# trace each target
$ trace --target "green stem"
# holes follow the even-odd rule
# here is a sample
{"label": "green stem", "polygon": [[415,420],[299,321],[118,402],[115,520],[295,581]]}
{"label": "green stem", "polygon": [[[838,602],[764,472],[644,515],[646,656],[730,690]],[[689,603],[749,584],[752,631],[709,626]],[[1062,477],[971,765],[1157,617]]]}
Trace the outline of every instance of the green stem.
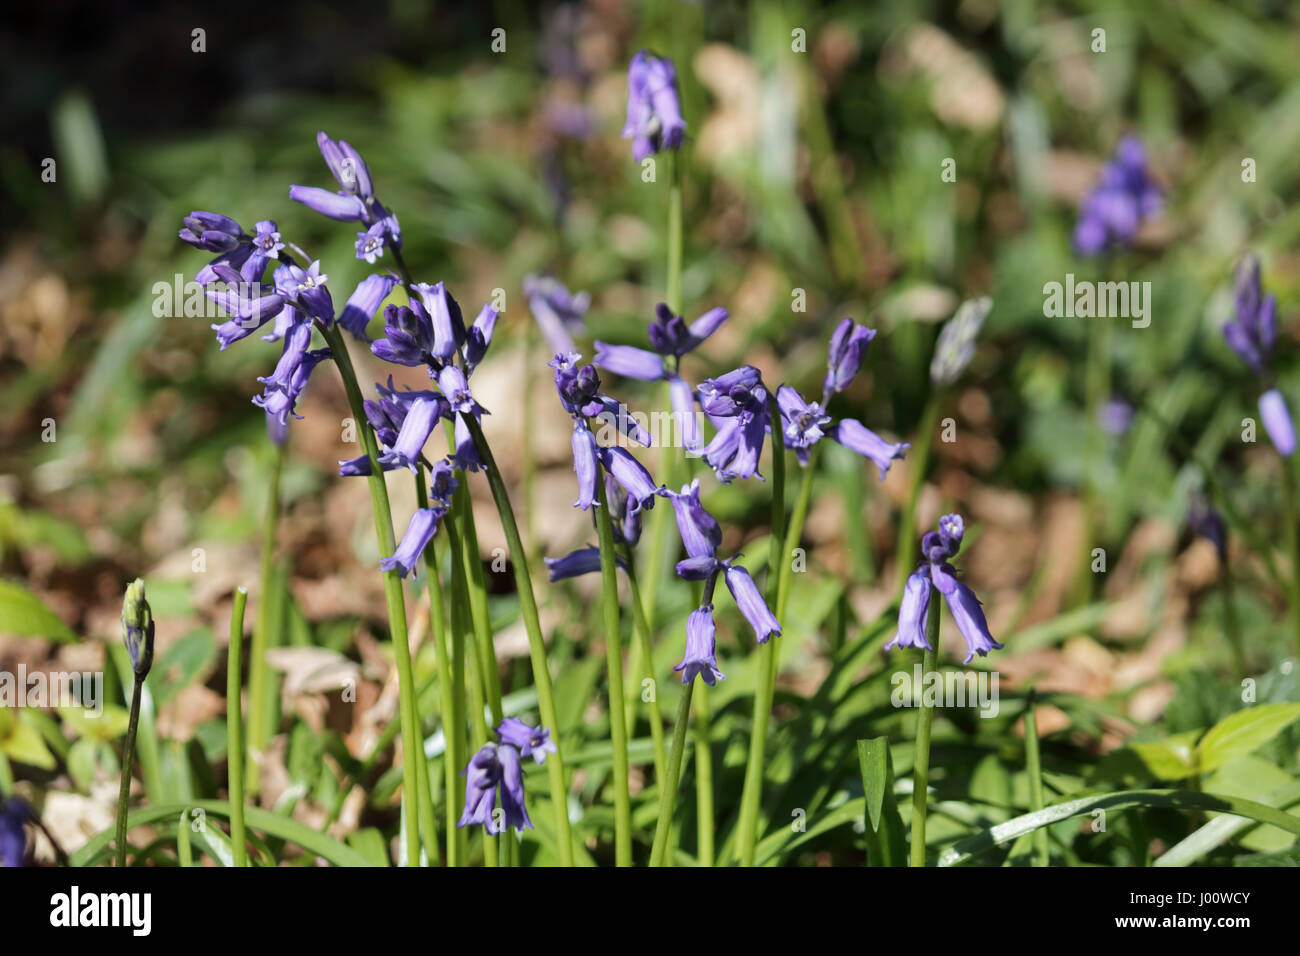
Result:
{"label": "green stem", "polygon": [[896,562],[897,574],[896,595],[901,597],[907,578],[910,574],[916,561],[918,544],[916,535],[917,507],[933,443],[934,434],[942,402],[942,393],[936,388],[931,394],[922,414],[908,464],[909,480],[906,504],[902,510],[896,547]]}
{"label": "green stem", "polygon": [[243,626],[248,591],[241,586],[236,589],[231,617],[227,669],[227,730],[228,736],[227,755],[231,837],[234,867],[247,867],[247,850],[244,819],[244,769],[246,757],[243,732],[241,683]]}
{"label": "green stem", "polygon": [[[759,653],[759,672],[738,827],[740,865],[750,866],[754,864],[765,757],[766,739],[773,699],[777,669],[777,640],[773,638],[762,644]],[[770,400],[772,451],[772,488],[770,546],[767,576],[768,604],[775,609],[779,603],[781,568],[785,547],[785,463],[780,411],[773,395]]]}
{"label": "green stem", "polygon": [[681,296],[681,285],[683,238],[683,203],[681,161],[679,154],[674,153],[671,158],[671,176],[668,205],[666,303],[675,314],[679,314],[682,307]]}
{"label": "green stem", "polygon": [[669,759],[667,776],[660,784],[660,808],[651,852],[650,867],[663,867],[674,809],[676,793],[679,783],[685,748],[686,735],[689,724],[692,694],[695,683],[693,679],[683,686],[674,726],[673,739]]}
{"label": "green stem", "polygon": [[246,789],[249,794],[257,794],[260,788],[260,756],[264,751],[271,733],[270,718],[274,704],[269,692],[269,674],[266,657],[271,637],[273,608],[279,608],[279,603],[271,598],[275,573],[274,557],[280,507],[280,483],[286,452],[285,445],[275,443],[261,547],[259,604],[250,649],[247,736],[249,755],[246,765]]}
{"label": "green stem", "polygon": [[608,709],[613,759],[613,777],[615,824],[615,857],[617,866],[631,866],[631,827],[626,724],[623,705],[624,695],[622,648],[615,545],[603,479],[597,479],[596,522],[601,560],[605,641],[609,688],[608,695]]}
{"label": "green stem", "polygon": [[[456,824],[459,818],[457,807],[458,775],[463,766],[457,762],[459,758],[454,746],[452,729],[456,724],[453,687],[455,679],[451,667],[443,595],[439,577],[435,536],[422,556],[424,564],[430,613],[430,629],[435,649],[437,678],[440,682],[440,715],[444,736],[445,824],[446,840],[445,862],[448,867],[460,866],[464,862],[458,851],[457,831]],[[420,508],[428,507],[427,483],[423,469],[418,469],[416,479],[417,503]],[[427,772],[422,779],[428,780]]]}
{"label": "green stem", "polygon": [[695,699],[696,733],[695,744],[696,764],[697,836],[698,842],[697,857],[701,866],[712,867],[715,863],[715,842],[712,753],[710,748],[711,718],[709,699],[710,694],[707,685],[701,685],[699,696]]}
{"label": "green stem", "polygon": [[1300,517],[1297,510],[1295,479],[1290,459],[1282,457],[1284,506],[1284,536],[1291,565],[1291,574],[1287,582],[1290,595],[1289,610],[1293,625],[1297,651],[1300,652],[1300,535],[1297,531],[1297,521]]}
{"label": "green stem", "polygon": [[119,790],[116,837],[117,850],[116,865],[123,868],[126,864],[127,836],[127,819],[131,776],[138,730],[144,676],[136,673],[131,700],[130,715],[121,768],[121,780]]}
{"label": "green stem", "polygon": [[[653,745],[656,780],[662,780],[667,766],[667,757],[661,711],[657,691],[658,682],[655,668],[650,628],[642,601],[632,551],[627,547],[624,554],[627,565],[627,577],[631,593],[639,660],[642,666],[640,673],[651,681],[654,690],[648,703],[650,714],[650,726]],[[635,726],[636,703],[640,700],[635,673],[628,695],[630,706],[626,725],[630,732]]]}
{"label": "green stem", "polygon": [[1243,681],[1249,674],[1236,606],[1231,570],[1225,561],[1220,570],[1220,586],[1225,627],[1233,657],[1238,678]]}
{"label": "green stem", "polygon": [[[912,867],[926,866],[926,820],[933,707],[933,703],[926,703],[926,695],[921,693],[922,704],[917,723],[913,780],[913,802],[910,859]],[[931,648],[923,652],[922,671],[922,691],[927,674],[937,671],[940,630],[940,598],[936,588],[931,584],[926,629],[926,639]]]}
{"label": "green stem", "polygon": [[775,611],[778,621],[784,621],[786,606],[791,586],[793,571],[792,549],[798,546],[809,509],[814,476],[819,454],[820,446],[816,445],[812,448],[807,464],[802,468],[801,483],[794,509],[791,514],[784,538],[779,575],[777,598]]}
{"label": "green stem", "polygon": [[471,415],[464,418],[481,459],[485,464],[485,471],[511,555],[522,614],[527,632],[540,713],[544,724],[551,728],[557,749],[546,762],[555,817],[556,835],[560,865],[571,866],[573,860],[571,831],[569,819],[564,764],[552,683],[527,558],[505,485],[479,424]]}
{"label": "green stem", "polygon": [[[416,751],[420,744],[413,675],[401,578],[396,570],[382,572],[392,643],[399,681],[399,708],[403,746],[403,789],[413,807],[418,801],[418,778],[420,761]],[[365,415],[362,395],[346,343],[338,326],[328,326],[318,325],[330,348],[344,385],[355,422],[370,464],[369,485],[374,523],[381,554],[387,556],[395,553],[396,543],[384,474],[378,462],[378,443]],[[410,865],[417,865],[420,858],[420,839],[417,825],[406,827],[406,857]]]}
{"label": "green stem", "polygon": [[[1028,698],[1025,721],[1026,768],[1029,780],[1031,813],[1041,811],[1044,806],[1044,793],[1042,776],[1040,747],[1036,719],[1036,702],[1034,693],[1031,689]],[[1050,865],[1050,858],[1046,828],[1040,828],[1033,833],[1034,866],[1045,867]]]}
{"label": "green stem", "polygon": [[458,515],[469,607],[478,648],[478,656],[486,699],[495,727],[503,720],[502,691],[484,575],[471,499],[467,488],[463,498],[458,504]]}

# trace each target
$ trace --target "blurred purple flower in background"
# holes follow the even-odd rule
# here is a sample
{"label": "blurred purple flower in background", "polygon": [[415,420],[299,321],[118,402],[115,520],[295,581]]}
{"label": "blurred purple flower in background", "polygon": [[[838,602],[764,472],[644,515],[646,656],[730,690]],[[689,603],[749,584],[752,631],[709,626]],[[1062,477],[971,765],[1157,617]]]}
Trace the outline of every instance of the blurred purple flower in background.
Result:
{"label": "blurred purple flower in background", "polygon": [[627,118],[622,133],[623,138],[633,140],[633,157],[638,163],[651,154],[667,149],[679,149],[685,137],[686,124],[682,114],[675,67],[672,61],[641,49],[632,59],[628,72]]}
{"label": "blurred purple flower in background", "polygon": [[1213,544],[1222,564],[1227,559],[1227,529],[1222,517],[1203,494],[1196,494],[1191,500],[1187,514],[1188,527],[1195,535],[1206,538]]}
{"label": "blurred purple flower in background", "polygon": [[[1234,276],[1235,318],[1222,326],[1225,341],[1261,380],[1267,381],[1269,377],[1269,361],[1277,335],[1276,300],[1273,294],[1265,296],[1262,291],[1261,269],[1258,257],[1248,253],[1238,263]],[[1279,389],[1272,387],[1263,392],[1258,401],[1261,419],[1272,443],[1283,457],[1291,457],[1297,449],[1297,437],[1292,417],[1285,399]]]}
{"label": "blurred purple flower in background", "polygon": [[527,275],[523,281],[523,290],[531,312],[552,352],[559,355],[577,351],[572,337],[585,331],[581,320],[590,305],[590,296],[587,292],[572,293],[557,279],[547,276]]}
{"label": "blurred purple flower in background", "polygon": [[1096,255],[1112,247],[1127,245],[1134,239],[1142,222],[1160,212],[1163,205],[1161,193],[1148,171],[1145,148],[1137,136],[1127,135],[1119,143],[1114,157],[1103,166],[1099,182],[1083,199],[1073,237],[1073,247],[1078,254],[1088,256]]}

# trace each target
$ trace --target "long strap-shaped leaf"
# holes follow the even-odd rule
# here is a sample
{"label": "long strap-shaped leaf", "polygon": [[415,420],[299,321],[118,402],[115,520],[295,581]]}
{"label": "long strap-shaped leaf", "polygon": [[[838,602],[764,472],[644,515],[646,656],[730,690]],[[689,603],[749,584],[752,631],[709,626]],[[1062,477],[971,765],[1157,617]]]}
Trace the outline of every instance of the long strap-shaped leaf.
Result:
{"label": "long strap-shaped leaf", "polygon": [[[295,820],[259,808],[245,807],[245,817],[248,827],[295,844],[335,865],[368,867],[373,865],[366,857],[349,847]],[[229,802],[220,800],[200,800],[182,804],[172,804],[141,808],[131,812],[128,818],[128,829],[177,818],[184,809],[199,810],[216,817],[227,818],[229,811]],[[107,849],[115,831],[111,828],[97,835],[70,857],[69,865],[76,867],[93,865],[100,854]]]}
{"label": "long strap-shaped leaf", "polygon": [[1013,819],[958,842],[941,853],[938,862],[940,866],[961,865],[997,845],[1005,844],[1041,827],[1097,810],[1114,811],[1137,808],[1194,809],[1223,812],[1269,824],[1300,836],[1300,818],[1253,801],[1208,793],[1178,790],[1132,790],[1071,800]]}

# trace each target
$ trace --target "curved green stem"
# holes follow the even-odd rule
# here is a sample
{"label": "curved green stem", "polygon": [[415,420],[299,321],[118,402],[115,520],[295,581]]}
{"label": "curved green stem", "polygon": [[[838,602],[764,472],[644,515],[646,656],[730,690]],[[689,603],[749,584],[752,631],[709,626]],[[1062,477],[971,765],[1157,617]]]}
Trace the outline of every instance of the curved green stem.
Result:
{"label": "curved green stem", "polygon": [[715,862],[715,840],[712,753],[710,748],[711,718],[708,686],[701,686],[699,695],[695,700],[696,730],[695,744],[696,762],[697,834],[698,844],[697,857],[701,866],[712,867]]}
{"label": "curved green stem", "polygon": [[679,783],[685,748],[686,735],[689,724],[691,702],[695,679],[683,686],[675,721],[672,745],[669,758],[667,777],[660,782],[660,804],[650,860],[650,867],[663,866],[674,809],[676,793]]}
{"label": "curved green stem", "polygon": [[[926,696],[923,691],[921,695],[922,705],[918,717],[914,760],[910,860],[912,867],[924,867],[926,863],[926,822],[931,734],[933,718],[933,703],[926,703]],[[936,588],[931,584],[925,637],[931,649],[924,651],[922,666],[922,692],[927,674],[937,672],[937,666],[940,630],[940,597]]]}
{"label": "curved green stem", "polygon": [[[394,656],[399,680],[399,707],[403,748],[403,788],[412,811],[418,805],[419,760],[416,750],[421,744],[418,723],[412,665],[408,639],[406,614],[401,578],[396,570],[382,572]],[[383,470],[378,462],[378,443],[365,415],[362,395],[346,344],[338,326],[319,327],[338,367],[363,446],[370,463],[369,485],[374,522],[381,555],[392,555],[397,548]],[[417,865],[420,858],[420,842],[418,826],[407,826],[406,831],[406,857],[410,865]]]}
{"label": "curved green stem", "polygon": [[[451,670],[444,602],[438,571],[436,537],[429,542],[422,556],[430,611],[430,631],[435,650],[437,678],[440,683],[440,715],[444,736],[445,823],[446,837],[445,862],[448,867],[460,866],[463,862],[457,850],[456,826],[459,816],[457,808],[458,774],[462,767],[457,764],[458,756],[452,744],[451,728],[455,721],[452,687],[454,679]],[[427,481],[423,470],[418,468],[416,478],[417,505],[421,508],[428,507]],[[428,810],[432,810],[432,796],[430,786],[421,786],[422,792],[427,794]],[[427,763],[420,777],[421,783],[428,784]],[[432,855],[436,844],[432,844],[428,852]],[[426,810],[422,800],[421,811]],[[421,740],[421,757],[424,752]]]}
{"label": "curved green stem", "polygon": [[227,725],[228,739],[227,754],[231,836],[234,866],[247,867],[247,850],[244,819],[244,783],[243,776],[245,756],[242,715],[241,682],[243,625],[248,590],[241,586],[236,589],[230,624],[227,670]]}
{"label": "curved green stem", "polygon": [[1297,522],[1300,518],[1297,508],[1294,471],[1291,460],[1285,457],[1280,460],[1283,471],[1284,517],[1284,536],[1291,565],[1291,573],[1287,581],[1289,596],[1289,610],[1293,625],[1297,651],[1300,652],[1300,534],[1297,529]]}
{"label": "curved green stem", "polygon": [[557,749],[546,762],[555,817],[556,839],[561,866],[571,866],[573,858],[564,765],[552,683],[527,558],[505,485],[479,424],[472,416],[466,416],[465,420],[481,460],[485,463],[485,471],[502,524],[511,556],[523,620],[528,634],[530,653],[539,708],[544,725],[551,728]]}
{"label": "curved green stem", "polygon": [[[1029,779],[1030,793],[1030,807],[1032,812],[1042,811],[1044,804],[1044,792],[1042,776],[1040,746],[1036,718],[1036,698],[1032,689],[1029,694],[1025,716],[1026,771]],[[1041,828],[1033,832],[1034,866],[1045,867],[1050,865],[1047,829]]]}

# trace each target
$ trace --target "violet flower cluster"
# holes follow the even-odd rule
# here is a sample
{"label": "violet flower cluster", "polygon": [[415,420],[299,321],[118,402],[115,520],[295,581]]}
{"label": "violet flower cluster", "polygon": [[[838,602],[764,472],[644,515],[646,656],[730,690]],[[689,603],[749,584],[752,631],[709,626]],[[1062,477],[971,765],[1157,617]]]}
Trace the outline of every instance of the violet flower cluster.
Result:
{"label": "violet flower cluster", "polygon": [[[533,727],[516,718],[506,718],[496,728],[497,742],[488,742],[471,758],[462,775],[466,777],[466,796],[464,810],[456,826],[483,825],[487,833],[495,835],[511,827],[520,832],[533,826],[526,809],[522,766],[524,760],[531,756],[538,765],[543,764],[547,753],[556,753],[557,749],[546,728]],[[500,803],[500,814],[495,812],[498,799]]]}
{"label": "violet flower cluster", "polygon": [[831,396],[847,387],[858,374],[867,347],[877,332],[857,324],[849,317],[841,321],[832,337],[828,351],[828,370],[824,383],[821,401],[809,402],[792,386],[782,385],[777,391],[777,401],[782,417],[782,435],[786,446],[793,449],[800,464],[806,464],[813,448],[824,436],[873,461],[879,470],[879,480],[883,481],[893,460],[902,459],[910,443],[889,443],[853,418],[836,422],[824,411]]}
{"label": "violet flower cluster", "polygon": [[947,603],[960,632],[967,643],[968,652],[962,663],[968,663],[977,654],[984,657],[991,650],[1004,647],[992,638],[980,602],[973,592],[957,578],[957,572],[949,562],[959,551],[964,533],[964,523],[961,516],[955,513],[943,516],[939,522],[939,530],[925,533],[921,541],[922,560],[906,581],[899,613],[898,628],[895,635],[885,646],[886,651],[896,646],[932,649],[926,637],[926,623],[931,597],[931,588],[937,589]]}
{"label": "violet flower cluster", "polygon": [[1143,221],[1159,213],[1163,205],[1162,193],[1148,172],[1145,147],[1137,137],[1129,135],[1119,141],[1114,157],[1103,166],[1099,182],[1083,199],[1073,237],[1073,247],[1078,254],[1090,256],[1131,243]]}
{"label": "violet flower cluster", "polygon": [[754,631],[758,644],[782,633],[779,623],[763,598],[747,569],[735,563],[740,554],[721,561],[715,553],[721,544],[721,530],[717,521],[701,504],[698,478],[675,493],[670,495],[679,532],[687,557],[676,564],[676,574],[685,580],[704,582],[703,604],[688,617],[685,658],[674,670],[683,672],[682,683],[688,683],[698,674],[709,686],[725,676],[717,669],[712,596],[720,573],[742,614]]}
{"label": "violet flower cluster", "polygon": [[[1265,296],[1262,291],[1260,263],[1254,255],[1246,255],[1239,262],[1235,271],[1235,318],[1221,327],[1227,343],[1263,383],[1269,381],[1270,375],[1268,365],[1277,335],[1275,296],[1271,293]],[[1285,398],[1276,386],[1270,386],[1261,395],[1258,402],[1262,422],[1273,444],[1282,456],[1289,457],[1295,453],[1297,446],[1296,430]]]}
{"label": "violet flower cluster", "polygon": [[698,347],[729,318],[725,308],[713,308],[688,325],[665,304],[656,306],[656,318],[648,325],[648,336],[653,352],[633,346],[612,345],[596,340],[594,365],[625,377],[647,381],[663,380],[668,382],[671,406],[684,447],[691,452],[699,452],[702,440],[696,415],[694,389],[679,373],[680,361],[684,356]]}

